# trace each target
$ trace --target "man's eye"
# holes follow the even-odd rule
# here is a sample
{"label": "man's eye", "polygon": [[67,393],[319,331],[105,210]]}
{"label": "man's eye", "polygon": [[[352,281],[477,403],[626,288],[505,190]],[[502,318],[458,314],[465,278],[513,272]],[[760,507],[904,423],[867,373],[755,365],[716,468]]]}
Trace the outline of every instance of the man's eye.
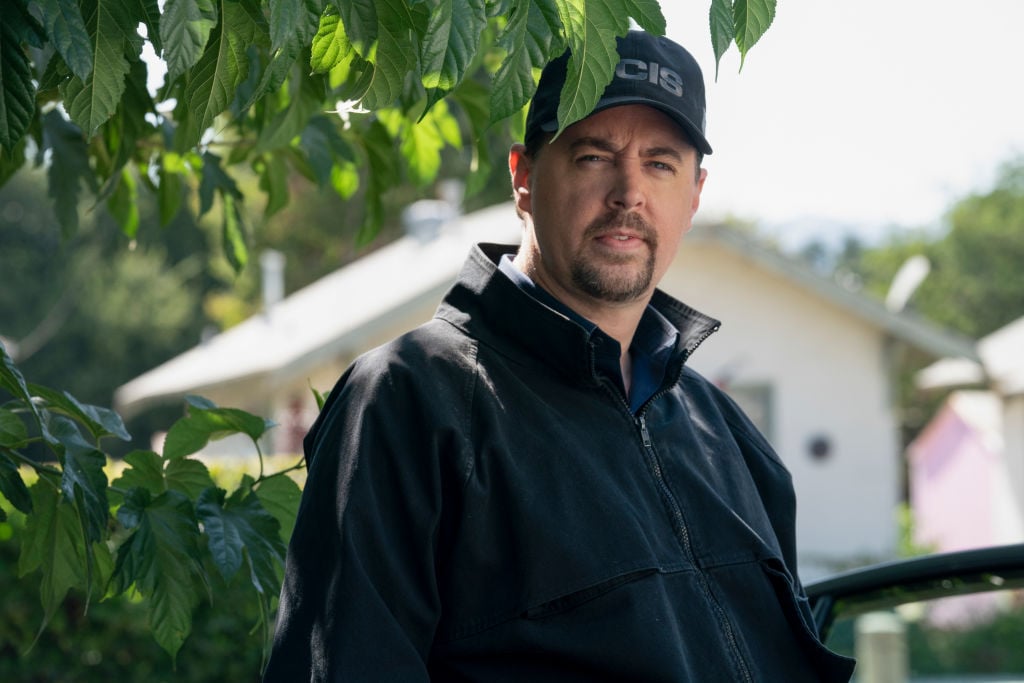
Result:
{"label": "man's eye", "polygon": [[653,161],[650,165],[655,169],[669,172],[674,173],[676,168],[672,165],[664,162],[658,161]]}

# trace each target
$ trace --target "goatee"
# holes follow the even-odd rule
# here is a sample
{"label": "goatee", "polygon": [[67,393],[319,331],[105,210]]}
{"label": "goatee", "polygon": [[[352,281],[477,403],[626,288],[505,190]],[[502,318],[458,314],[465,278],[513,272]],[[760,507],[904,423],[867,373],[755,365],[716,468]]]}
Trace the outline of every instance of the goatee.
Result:
{"label": "goatee", "polygon": [[634,213],[612,212],[595,220],[584,231],[584,245],[589,245],[601,235],[617,228],[627,228],[645,242],[648,248],[647,259],[642,263],[636,263],[637,257],[632,254],[601,254],[599,259],[585,253],[586,247],[576,254],[571,263],[571,276],[574,284],[582,291],[593,298],[611,303],[623,303],[635,300],[647,293],[653,279],[657,246],[657,233],[643,218]]}

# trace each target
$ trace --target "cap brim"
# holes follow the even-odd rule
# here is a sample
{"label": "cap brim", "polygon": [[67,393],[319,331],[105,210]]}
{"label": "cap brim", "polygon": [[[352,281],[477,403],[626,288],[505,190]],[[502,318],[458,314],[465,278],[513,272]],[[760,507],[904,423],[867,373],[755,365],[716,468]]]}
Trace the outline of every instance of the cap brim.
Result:
{"label": "cap brim", "polygon": [[[600,99],[590,115],[613,107],[634,104],[640,104],[652,107],[664,113],[679,125],[695,148],[705,155],[711,155],[713,150],[697,125],[681,115],[675,110],[658,101],[640,96],[620,96]],[[540,125],[541,130],[548,133],[552,133],[558,130],[558,123],[556,118]]]}

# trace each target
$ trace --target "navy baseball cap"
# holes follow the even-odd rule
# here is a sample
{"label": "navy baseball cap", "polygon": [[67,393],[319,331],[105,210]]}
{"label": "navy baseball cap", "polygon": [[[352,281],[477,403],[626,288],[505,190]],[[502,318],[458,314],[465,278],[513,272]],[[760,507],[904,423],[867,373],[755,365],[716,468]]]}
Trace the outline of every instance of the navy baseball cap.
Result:
{"label": "navy baseball cap", "polygon": [[[681,127],[696,149],[706,155],[713,152],[704,135],[706,112],[704,81],[700,66],[688,51],[668,38],[656,36],[643,31],[630,31],[623,37],[617,38],[617,49],[620,59],[612,78],[591,114],[613,107],[630,104],[643,104],[656,108],[669,116]],[[557,115],[561,91],[566,78],[567,66],[570,54],[568,49],[563,55],[549,63],[544,69],[529,108],[526,125],[526,142],[543,133],[552,133],[558,130]]]}

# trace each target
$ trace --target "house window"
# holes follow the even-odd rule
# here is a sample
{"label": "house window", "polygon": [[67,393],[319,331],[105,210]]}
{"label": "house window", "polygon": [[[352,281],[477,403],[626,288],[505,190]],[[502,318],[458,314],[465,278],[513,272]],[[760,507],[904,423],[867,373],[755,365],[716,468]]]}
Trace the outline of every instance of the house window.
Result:
{"label": "house window", "polygon": [[773,406],[771,385],[767,383],[753,383],[749,384],[735,383],[726,387],[726,391],[737,403],[766,438],[769,442],[773,442]]}

